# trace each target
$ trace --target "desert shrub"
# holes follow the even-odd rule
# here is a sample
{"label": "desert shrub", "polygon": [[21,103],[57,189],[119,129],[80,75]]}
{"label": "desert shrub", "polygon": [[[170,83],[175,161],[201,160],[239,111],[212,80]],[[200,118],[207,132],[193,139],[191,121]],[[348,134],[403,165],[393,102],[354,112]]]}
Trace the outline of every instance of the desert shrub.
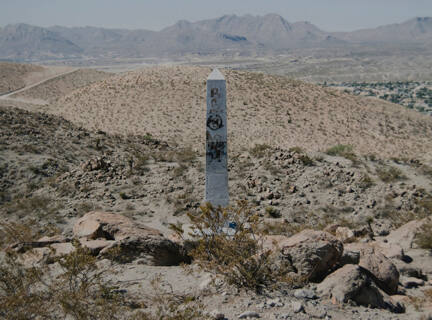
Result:
{"label": "desert shrub", "polygon": [[13,221],[9,222],[0,222],[0,248],[5,248],[10,245],[21,242],[28,242],[35,241],[45,235],[50,236],[56,234],[59,230],[51,224],[43,225],[33,219],[29,219],[24,221],[16,222]]}
{"label": "desert shrub", "polygon": [[130,199],[130,196],[128,195],[124,192],[120,192],[119,195],[121,199],[126,200]]}
{"label": "desert shrub", "polygon": [[282,173],[282,169],[281,171],[280,167],[274,165],[272,161],[266,160],[262,165],[264,169],[270,172],[270,174],[276,176],[281,174]]}
{"label": "desert shrub", "polygon": [[21,217],[32,215],[39,215],[46,216],[54,214],[61,206],[53,199],[49,197],[43,196],[34,196],[27,198],[24,197],[20,198],[16,198],[9,202],[5,204],[4,208],[7,213],[11,214],[15,214]]}
{"label": "desert shrub", "polygon": [[432,249],[432,232],[431,234],[432,226],[432,222],[423,225],[420,229],[416,236],[416,243],[420,248],[425,249]]}
{"label": "desert shrub", "polygon": [[353,164],[358,164],[358,160],[357,157],[353,151],[353,146],[351,145],[347,145],[339,144],[327,149],[325,153],[332,156],[338,156],[343,157],[353,162]]}
{"label": "desert shrub", "polygon": [[371,187],[375,184],[371,177],[367,174],[363,174],[357,184],[357,185],[360,189],[365,190]]}
{"label": "desert shrub", "polygon": [[141,152],[134,152],[133,157],[129,159],[129,166],[131,171],[137,171],[140,173],[148,172],[150,170],[147,166],[148,164],[149,156],[148,155]]}
{"label": "desert shrub", "polygon": [[170,284],[166,282],[159,276],[151,280],[151,285],[153,294],[147,297],[147,301],[151,302],[155,310],[151,311],[137,313],[131,318],[134,320],[158,320],[162,319],[167,320],[193,320],[210,319],[204,315],[202,311],[203,307],[199,302],[198,304],[196,297],[174,293],[174,292]]}
{"label": "desert shrub", "polygon": [[197,153],[190,147],[186,147],[188,148],[181,149],[181,150],[177,152],[176,156],[176,160],[179,162],[183,163],[184,162],[190,162],[194,161],[197,157]]}
{"label": "desert shrub", "polygon": [[[239,201],[235,208],[216,208],[208,203],[201,207],[201,213],[197,215],[187,214],[192,222],[193,236],[196,246],[191,252],[192,259],[203,269],[221,276],[230,284],[260,293],[266,289],[273,288],[277,285],[294,285],[298,280],[290,274],[291,268],[289,261],[277,261],[278,255],[270,250],[263,250],[264,233],[260,230],[258,221],[259,217],[244,201]],[[230,224],[236,228],[226,228]]]}
{"label": "desert shrub", "polygon": [[423,164],[424,165],[421,165],[418,169],[419,172],[424,175],[430,178],[432,177],[432,167],[431,167],[427,165]]}
{"label": "desert shrub", "polygon": [[268,223],[268,222],[261,225],[260,230],[264,233],[270,235],[282,235],[290,237],[291,236],[298,233],[307,228],[308,227],[302,224],[284,223]]}
{"label": "desert shrub", "polygon": [[376,172],[379,178],[384,182],[388,183],[400,180],[406,179],[406,178],[400,169],[390,166],[388,167],[380,167],[376,169]]}
{"label": "desert shrub", "polygon": [[275,208],[271,206],[267,206],[265,210],[266,214],[273,218],[279,218],[281,215],[280,211]]}
{"label": "desert shrub", "polygon": [[289,149],[289,151],[293,153],[297,153],[301,154],[305,152],[304,151],[301,147],[296,146]]}
{"label": "desert shrub", "polygon": [[353,151],[353,147],[351,145],[347,145],[339,144],[327,149],[326,154],[333,156],[344,156],[342,155],[346,153],[350,153]]}
{"label": "desert shrub", "polygon": [[267,150],[271,148],[269,145],[265,144],[255,144],[249,151],[249,152],[253,157],[258,158],[262,158],[266,154]]}
{"label": "desert shrub", "polygon": [[77,241],[75,251],[57,260],[62,268],[62,273],[53,281],[52,285],[56,293],[56,301],[65,315],[71,316],[75,319],[117,319],[121,314],[121,298],[107,280],[103,279],[103,274],[106,270],[99,270],[96,264],[96,258],[90,254],[89,249],[81,247]]}
{"label": "desert shrub", "polygon": [[417,207],[415,210],[416,214],[421,218],[428,217],[426,216],[432,215],[432,196],[430,195],[426,195],[419,199],[416,199],[416,202],[415,200]]}
{"label": "desert shrub", "polygon": [[314,163],[313,159],[308,156],[309,155],[304,154],[302,155],[301,155],[299,159],[303,164],[303,165],[308,166],[313,166],[314,164]]}
{"label": "desert shrub", "polygon": [[121,298],[107,280],[103,279],[102,275],[104,271],[100,271],[96,264],[96,258],[90,255],[89,250],[81,247],[77,243],[75,251],[58,259],[61,270],[58,275],[51,274],[47,268],[39,267],[28,268],[20,263],[16,254],[9,252],[0,265],[0,317],[4,319],[59,319],[70,318],[79,320],[102,319],[119,319],[123,312],[123,303]]}
{"label": "desert shrub", "polygon": [[0,265],[0,318],[4,319],[13,320],[31,319],[44,318],[49,319],[51,311],[46,305],[51,298],[51,294],[39,286],[42,282],[42,271],[38,268],[24,268],[17,260],[16,255],[7,254]]}
{"label": "desert shrub", "polygon": [[183,164],[178,165],[180,166],[175,167],[173,171],[172,170],[172,175],[175,179],[176,178],[180,177],[184,175],[188,168]]}
{"label": "desert shrub", "polygon": [[389,220],[390,220],[394,228],[397,228],[413,220],[421,219],[425,217],[423,214],[420,214],[413,211],[403,211],[397,210],[394,208],[383,208],[377,212],[381,215],[380,216]]}
{"label": "desert shrub", "polygon": [[81,202],[75,206],[76,214],[79,217],[83,216],[84,214],[88,212],[102,209],[103,208],[93,202],[85,201],[86,202]]}

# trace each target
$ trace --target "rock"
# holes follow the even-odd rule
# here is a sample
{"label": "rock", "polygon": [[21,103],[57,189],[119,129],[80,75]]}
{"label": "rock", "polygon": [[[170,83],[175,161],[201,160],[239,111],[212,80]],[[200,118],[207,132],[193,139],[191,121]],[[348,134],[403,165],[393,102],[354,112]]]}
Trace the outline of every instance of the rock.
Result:
{"label": "rock", "polygon": [[212,310],[214,311],[210,312],[210,317],[215,320],[223,320],[225,319],[225,315],[218,310]]}
{"label": "rock", "polygon": [[343,252],[343,243],[327,232],[310,230],[303,230],[303,231],[291,237],[279,236],[267,236],[264,242],[264,249],[275,251],[280,249],[281,259],[291,262],[297,274],[308,277],[312,281],[316,281],[321,279],[326,276],[339,261]]}
{"label": "rock", "polygon": [[340,265],[353,264],[358,264],[360,260],[360,254],[359,252],[346,250],[344,247],[344,251],[340,261]]}
{"label": "rock", "polygon": [[67,242],[69,240],[64,237],[65,236],[59,235],[55,235],[57,236],[49,237],[45,236],[36,241],[24,242],[22,242],[16,243],[12,245],[7,249],[12,249],[17,252],[19,253],[23,253],[29,250],[36,248],[43,248],[55,243]]}
{"label": "rock", "polygon": [[[80,238],[80,241],[86,244],[94,251],[101,249],[99,253],[100,257],[107,257],[125,263],[141,258],[146,264],[162,266],[177,265],[182,262],[186,262],[190,259],[185,255],[182,245],[166,238],[157,230],[135,222],[121,215],[97,211],[93,211],[86,214],[76,222],[73,228],[74,235]],[[96,242],[92,242],[92,240],[100,240]]]}
{"label": "rock", "polygon": [[213,283],[213,280],[211,276],[206,277],[203,281],[199,284],[199,288],[201,291],[205,290],[209,290],[207,289],[211,288],[211,284]]}
{"label": "rock", "polygon": [[305,289],[298,289],[294,291],[294,297],[298,298],[299,299],[316,299],[317,297],[317,296],[313,290]]}
{"label": "rock", "polygon": [[414,220],[409,222],[395,230],[394,230],[386,237],[386,241],[392,244],[396,244],[402,247],[402,249],[407,250],[416,247],[415,242],[416,236],[422,226],[425,224],[432,222],[432,217],[428,217],[421,220]]}
{"label": "rock", "polygon": [[425,282],[424,280],[412,277],[402,277],[400,281],[403,287],[408,289],[412,288],[416,288],[425,284]]}
{"label": "rock", "polygon": [[49,264],[54,262],[54,258],[57,258],[61,256],[69,254],[75,250],[74,246],[69,242],[64,243],[53,243],[48,246],[39,248],[37,247],[33,249],[27,251],[23,253],[20,257],[20,261],[26,266],[31,266],[35,264],[44,263]]}
{"label": "rock", "polygon": [[393,312],[400,313],[404,311],[404,308],[399,303],[395,302],[375,284],[373,280],[369,275],[368,271],[357,265],[346,265],[331,274],[321,283],[317,285],[317,290],[323,297],[331,297],[335,303],[346,303],[351,300],[361,305],[374,307],[378,308],[387,309]]}
{"label": "rock", "polygon": [[45,247],[46,248],[35,248],[31,250],[29,250],[25,252],[21,255],[19,256],[19,260],[23,265],[27,267],[31,267],[35,265],[40,263],[44,263],[48,262],[49,256],[50,258],[51,251],[49,248]]}
{"label": "rock", "polygon": [[103,157],[96,157],[98,158],[94,158],[87,161],[81,165],[82,170],[85,171],[103,170],[107,170],[108,169],[110,165],[108,161],[107,163]]}
{"label": "rock", "polygon": [[104,238],[108,240],[121,240],[132,235],[147,234],[147,235],[162,236],[162,235],[158,230],[142,225],[137,224],[128,218],[119,214],[116,214],[98,211],[93,211],[87,213],[74,224],[73,231],[74,235],[79,238],[93,239]]}
{"label": "rock", "polygon": [[270,299],[266,301],[266,305],[270,307],[280,307],[284,306],[284,304],[280,298],[276,298],[274,299]]}
{"label": "rock", "polygon": [[49,246],[53,249],[54,249],[55,253],[55,257],[56,256],[66,255],[69,254],[75,250],[75,247],[71,244],[73,243],[67,242],[69,243],[56,243]]}
{"label": "rock", "polygon": [[335,234],[336,238],[337,238],[344,243],[346,243],[351,242],[355,240],[355,236],[354,232],[350,229],[346,227],[338,227],[335,232]]}
{"label": "rock", "polygon": [[406,277],[411,277],[424,280],[428,280],[427,279],[426,275],[424,275],[422,270],[418,267],[414,267],[407,265],[399,265],[401,266],[397,266],[400,273],[400,275],[402,275]]}
{"label": "rock", "polygon": [[393,259],[398,259],[403,261],[406,257],[404,251],[401,246],[397,244],[393,244],[387,243],[380,241],[373,241],[371,242],[363,243],[361,242],[345,244],[344,247],[344,252],[355,252],[360,253],[361,250],[365,250],[372,249],[381,253],[388,258]]}
{"label": "rock", "polygon": [[378,243],[378,248],[381,252],[383,254],[388,258],[391,259],[395,259],[404,260],[405,258],[405,254],[403,248],[398,244],[384,243],[382,242]]}
{"label": "rock", "polygon": [[304,307],[302,303],[298,301],[293,301],[292,304],[292,308],[294,313],[299,313],[303,311],[304,311]]}
{"label": "rock", "polygon": [[395,265],[386,257],[381,253],[373,248],[367,248],[360,251],[360,257],[359,266],[364,268],[370,272],[375,276],[377,280],[376,282],[382,290],[389,294],[396,294],[399,281],[399,273]]}
{"label": "rock", "polygon": [[102,239],[92,240],[80,239],[80,242],[83,247],[88,248],[93,255],[98,255],[101,250],[109,246],[111,246],[116,242],[112,240],[106,240]]}
{"label": "rock", "polygon": [[238,319],[257,318],[260,318],[260,316],[257,312],[251,311],[246,311],[244,312],[238,316]]}

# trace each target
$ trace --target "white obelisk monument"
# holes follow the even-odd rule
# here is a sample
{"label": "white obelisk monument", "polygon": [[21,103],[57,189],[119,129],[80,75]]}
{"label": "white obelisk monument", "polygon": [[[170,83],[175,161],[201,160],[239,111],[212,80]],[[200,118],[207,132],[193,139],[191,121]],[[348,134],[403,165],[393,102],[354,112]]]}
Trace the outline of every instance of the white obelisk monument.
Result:
{"label": "white obelisk monument", "polygon": [[214,69],[207,79],[207,95],[206,140],[206,178],[205,201],[210,203],[214,206],[218,206],[227,207],[229,200],[228,185],[227,152],[227,120],[226,97],[226,82],[224,77],[218,69]]}

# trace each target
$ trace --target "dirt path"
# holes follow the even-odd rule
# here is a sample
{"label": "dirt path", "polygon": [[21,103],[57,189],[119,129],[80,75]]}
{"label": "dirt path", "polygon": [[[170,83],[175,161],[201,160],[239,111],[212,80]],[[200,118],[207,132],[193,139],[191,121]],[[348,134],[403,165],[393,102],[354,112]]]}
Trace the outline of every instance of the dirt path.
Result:
{"label": "dirt path", "polygon": [[75,68],[67,71],[50,76],[44,79],[31,84],[27,85],[24,87],[4,94],[0,94],[0,99],[7,100],[17,101],[27,103],[38,104],[43,105],[48,103],[47,101],[40,99],[30,99],[26,98],[12,97],[14,95],[25,91],[42,84],[50,80],[75,72],[79,69]]}

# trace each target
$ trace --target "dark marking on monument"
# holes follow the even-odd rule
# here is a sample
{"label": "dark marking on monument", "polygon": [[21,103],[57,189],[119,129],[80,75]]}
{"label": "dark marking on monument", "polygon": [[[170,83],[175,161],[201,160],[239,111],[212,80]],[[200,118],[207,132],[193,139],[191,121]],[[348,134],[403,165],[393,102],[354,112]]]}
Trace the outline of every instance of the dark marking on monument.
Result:
{"label": "dark marking on monument", "polygon": [[210,94],[212,98],[218,96],[216,97],[220,97],[219,90],[218,88],[212,88]]}
{"label": "dark marking on monument", "polygon": [[215,161],[221,162],[222,157],[227,153],[225,151],[226,147],[226,143],[225,141],[221,141],[221,136],[217,135],[216,134],[213,138],[207,131],[207,138],[208,136],[207,143],[207,154],[210,158],[210,160]]}
{"label": "dark marking on monument", "polygon": [[215,130],[219,129],[223,127],[223,121],[220,115],[216,114],[210,114],[207,120],[207,127],[211,129],[211,130]]}

